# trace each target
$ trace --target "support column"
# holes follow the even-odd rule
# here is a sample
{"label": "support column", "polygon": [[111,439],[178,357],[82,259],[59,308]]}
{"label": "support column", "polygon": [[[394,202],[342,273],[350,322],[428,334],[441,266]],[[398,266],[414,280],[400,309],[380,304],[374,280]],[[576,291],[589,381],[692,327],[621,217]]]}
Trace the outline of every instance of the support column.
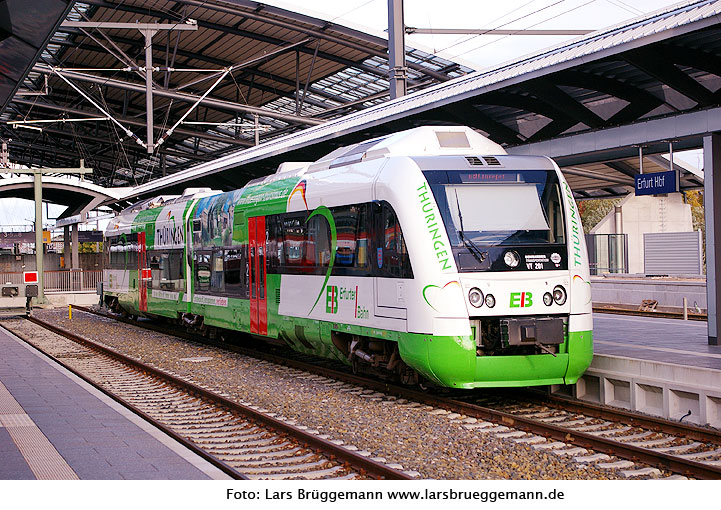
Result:
{"label": "support column", "polygon": [[403,11],[403,0],[388,0],[388,31],[389,37],[388,44],[389,58],[390,98],[393,99],[406,95],[407,91],[407,70],[405,56],[404,37],[405,39],[405,29]]}
{"label": "support column", "polygon": [[145,61],[146,101],[146,127],[147,153],[151,155],[154,151],[154,129],[153,124],[154,120],[153,99],[153,86],[152,77],[153,69],[152,38],[156,31],[150,30],[141,30],[145,41]]}
{"label": "support column", "polygon": [[38,169],[34,173],[34,189],[35,211],[35,240],[36,262],[36,269],[38,273],[38,293],[36,300],[36,304],[47,304],[44,292],[44,256],[43,233],[42,210],[42,170]]}
{"label": "support column", "polygon": [[79,224],[76,223],[72,225],[72,235],[71,239],[72,243],[72,268],[77,269],[80,267],[79,262],[79,241],[78,243],[79,235]]}
{"label": "support column", "polygon": [[70,226],[66,224],[63,228],[63,253],[64,265],[63,269],[67,269],[71,267],[71,253]]}
{"label": "support column", "polygon": [[718,310],[718,305],[721,301],[721,288],[718,284],[717,278],[721,273],[721,253],[716,255],[716,240],[721,241],[721,133],[714,133],[704,138],[704,205],[706,236],[706,269],[708,320],[708,345],[719,345],[719,330],[721,326]]}

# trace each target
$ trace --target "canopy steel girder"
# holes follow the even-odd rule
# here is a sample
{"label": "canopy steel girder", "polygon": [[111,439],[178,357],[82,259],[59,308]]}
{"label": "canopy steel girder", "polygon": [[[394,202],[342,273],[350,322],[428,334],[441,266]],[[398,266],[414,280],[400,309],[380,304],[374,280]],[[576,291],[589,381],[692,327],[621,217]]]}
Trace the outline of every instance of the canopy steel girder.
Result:
{"label": "canopy steel girder", "polygon": [[[288,41],[232,27],[225,26],[207,21],[198,20],[198,26],[230,34],[249,38],[278,46],[288,44]],[[167,12],[148,10],[122,4],[117,4],[101,0],[90,0],[85,2],[94,5],[111,9],[116,9],[137,14],[153,16],[162,19],[172,19]],[[318,57],[350,67],[355,67],[371,74],[387,79],[387,74],[381,70],[367,65],[325,52],[319,50]],[[408,66],[441,82],[451,79],[447,75],[433,71],[422,66],[413,64]],[[366,46],[353,45],[352,48],[370,55],[386,58],[386,53],[372,50]],[[311,34],[292,25],[290,30],[301,32],[318,39],[329,40],[327,36],[320,37],[315,33]],[[302,46],[299,51],[312,55],[315,49]],[[331,42],[348,46],[349,42],[335,37]],[[231,11],[233,15],[249,18],[244,11]],[[205,5],[209,9],[211,5]]]}
{"label": "canopy steel girder", "polygon": [[560,166],[574,166],[594,162],[602,162],[637,157],[639,145],[644,147],[644,158],[649,155],[668,152],[668,140],[674,140],[674,149],[679,150],[701,148],[703,141],[703,137],[709,133],[721,131],[721,106],[702,110],[680,113],[663,118],[644,119],[628,125],[609,127],[585,133],[571,134],[550,140],[508,147],[507,151],[512,154],[545,154],[557,161]]}
{"label": "canopy steel girder", "polygon": [[447,29],[421,28],[405,26],[405,34],[442,35],[585,35],[594,31],[592,30],[556,30],[534,29]]}
{"label": "canopy steel girder", "polygon": [[[53,135],[58,137],[74,139],[77,137],[81,138],[83,142],[92,142],[98,144],[103,148],[107,146],[114,146],[113,142],[106,138],[90,135],[85,132],[78,134],[52,128],[46,127],[42,129],[44,133]],[[174,150],[167,148],[162,148],[157,151],[158,154],[163,154],[167,156],[190,159],[201,161],[210,161],[214,159],[212,156],[208,155],[195,154],[191,152],[186,152],[178,150]],[[142,152],[137,145],[129,143],[122,143],[123,148],[132,152]],[[88,158],[94,159],[98,156],[94,154]]]}
{"label": "canopy steel girder", "polygon": [[[384,47],[384,50],[376,50],[364,45],[349,41],[341,37],[332,35],[324,31],[327,25],[320,29],[309,28],[274,18],[263,14],[262,3],[258,9],[252,11],[223,6],[218,4],[209,3],[205,0],[176,0],[176,4],[184,4],[242,17],[271,24],[320,39],[325,40],[382,58],[387,58],[386,45],[385,41],[381,42],[371,41],[368,35],[355,32],[354,37],[359,38],[366,36],[369,44],[376,44]],[[430,76],[439,81],[444,82],[450,79],[447,75],[437,72],[415,63],[409,62],[407,66],[423,74]],[[94,5],[106,4],[102,6],[125,10],[123,5],[105,1],[89,0],[85,2]],[[167,17],[167,13],[157,13],[158,17]],[[143,14],[152,14],[147,10],[143,10]],[[232,0],[226,0],[226,3],[237,3]],[[202,25],[202,21],[197,22]]]}
{"label": "canopy steel girder", "polygon": [[[295,87],[295,83],[286,78],[260,70],[259,66],[266,62],[262,62],[254,66],[247,68],[243,68],[243,72],[235,80],[246,85],[251,83],[247,80],[241,76],[254,75],[263,77],[291,87]],[[221,67],[230,67],[232,63],[224,60],[178,48],[175,53],[180,56],[209,63]],[[75,43],[68,41],[58,42],[59,45],[104,53],[107,52],[101,47],[97,47],[89,43]],[[325,98],[354,107],[353,102],[316,88],[312,88],[311,92]],[[254,86],[260,90],[287,97],[294,98],[293,94],[287,91],[255,83]],[[284,47],[276,53],[272,52],[257,58],[257,60],[263,60],[270,56],[278,56],[290,51],[298,50],[304,53],[304,49],[293,44]],[[379,76],[387,79],[386,75],[373,68],[365,69],[354,62],[343,59],[343,64],[350,67],[361,69],[367,72],[371,69]],[[115,37],[117,41],[124,44],[137,45],[140,41]],[[306,102],[322,108],[328,109],[329,105],[306,98]],[[177,91],[187,88],[189,84],[183,84],[175,88],[167,89]],[[422,85],[421,82],[410,80],[410,86],[415,87]]]}
{"label": "canopy steel girder", "polygon": [[632,65],[692,100],[702,107],[710,106],[716,103],[716,99],[713,93],[677,67],[663,55],[645,50],[633,50],[623,54],[622,58]]}
{"label": "canopy steel girder", "polygon": [[[159,30],[197,31],[197,24],[188,22],[184,23],[161,24],[155,23],[138,23],[96,22],[84,21],[86,22],[64,21],[61,25],[83,29],[88,28],[113,30],[111,29],[139,30],[144,37],[145,60],[146,110],[146,140],[145,145],[148,154],[153,154],[155,145],[154,139],[153,114],[153,88],[158,86],[152,80],[153,66],[153,55],[152,38]],[[168,138],[165,136],[160,139],[159,144]],[[62,74],[56,72],[61,78],[65,79]],[[198,103],[191,106],[191,110],[196,107]],[[177,126],[172,126],[170,133]],[[201,99],[210,92],[211,88]]]}
{"label": "canopy steel girder", "polygon": [[637,119],[661,105],[663,101],[649,92],[638,88],[629,83],[610,78],[602,75],[574,70],[569,70],[553,75],[554,82],[558,85],[563,85],[581,88],[598,92],[627,101],[628,104],[607,120],[607,124],[612,125],[623,124]]}
{"label": "canopy steel girder", "polygon": [[[179,128],[175,130],[175,134],[225,143],[232,145],[244,147],[251,147],[252,143],[242,140],[232,138],[228,138],[188,129]],[[44,102],[25,100],[27,99],[15,99],[12,103],[24,105],[31,107],[49,109],[55,111],[66,112],[75,115],[88,115],[90,111],[57,105],[52,105]],[[140,126],[145,126],[144,122],[133,118],[122,116],[115,116],[118,120],[129,125]],[[161,130],[162,127],[155,126],[155,130]]]}
{"label": "canopy steel girder", "polygon": [[[317,125],[325,123],[323,121],[306,117],[285,114],[278,112],[261,108],[234,103],[218,99],[205,97],[200,103],[221,110],[255,114],[260,116],[273,118],[294,124]],[[145,86],[110,78],[106,78],[70,71],[61,71],[66,78],[70,78],[80,81],[88,82],[134,92],[145,93]],[[165,89],[153,89],[153,95],[186,102],[195,103],[201,98],[192,94],[177,92]],[[37,72],[48,74],[56,74],[52,68],[36,65],[32,69]]]}

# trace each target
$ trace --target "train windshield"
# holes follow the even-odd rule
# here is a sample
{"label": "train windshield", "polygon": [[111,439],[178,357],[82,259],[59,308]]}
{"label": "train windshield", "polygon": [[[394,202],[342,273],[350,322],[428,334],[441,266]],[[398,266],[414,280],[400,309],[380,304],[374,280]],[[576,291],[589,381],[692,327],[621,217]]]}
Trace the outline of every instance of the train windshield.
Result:
{"label": "train windshield", "polygon": [[[497,249],[510,246],[548,248],[558,252],[557,247],[565,243],[562,198],[556,172],[545,170],[515,171],[426,171],[425,175],[430,185],[437,203],[457,260],[459,260],[458,253],[465,253],[465,263],[458,265],[479,269],[493,261],[484,258]],[[476,260],[469,264],[467,260],[469,252]]]}

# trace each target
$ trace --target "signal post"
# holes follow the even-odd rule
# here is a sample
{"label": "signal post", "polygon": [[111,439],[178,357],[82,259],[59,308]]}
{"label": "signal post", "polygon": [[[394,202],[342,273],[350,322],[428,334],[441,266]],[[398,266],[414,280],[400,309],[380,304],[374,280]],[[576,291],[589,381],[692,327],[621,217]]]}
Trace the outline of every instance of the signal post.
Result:
{"label": "signal post", "polygon": [[35,226],[36,267],[38,274],[38,294],[36,300],[37,304],[46,304],[47,300],[44,294],[44,269],[43,258],[44,252],[43,247],[42,214],[42,174],[78,174],[82,175],[92,173],[92,168],[88,168],[84,167],[84,160],[81,159],[79,168],[42,168],[20,169],[13,169],[12,172],[19,174],[30,174],[34,175]]}

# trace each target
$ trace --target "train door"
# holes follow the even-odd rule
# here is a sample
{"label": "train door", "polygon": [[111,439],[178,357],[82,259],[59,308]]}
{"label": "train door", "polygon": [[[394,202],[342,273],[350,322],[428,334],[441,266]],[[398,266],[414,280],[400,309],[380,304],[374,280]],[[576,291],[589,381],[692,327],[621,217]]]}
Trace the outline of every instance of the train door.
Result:
{"label": "train door", "polygon": [[254,217],[248,219],[249,251],[248,261],[249,267],[250,307],[250,332],[259,334],[267,335],[266,267],[265,259],[266,245],[266,238],[265,217]]}
{"label": "train door", "polygon": [[140,311],[147,311],[147,289],[151,279],[151,270],[147,263],[146,238],[145,232],[140,232],[138,235],[138,264],[139,308]]}
{"label": "train door", "polygon": [[383,202],[374,207],[375,243],[375,284],[376,297],[375,302],[375,316],[399,319],[406,319],[407,315],[404,284],[404,278],[411,278],[407,252],[398,220],[396,214],[388,203]]}

